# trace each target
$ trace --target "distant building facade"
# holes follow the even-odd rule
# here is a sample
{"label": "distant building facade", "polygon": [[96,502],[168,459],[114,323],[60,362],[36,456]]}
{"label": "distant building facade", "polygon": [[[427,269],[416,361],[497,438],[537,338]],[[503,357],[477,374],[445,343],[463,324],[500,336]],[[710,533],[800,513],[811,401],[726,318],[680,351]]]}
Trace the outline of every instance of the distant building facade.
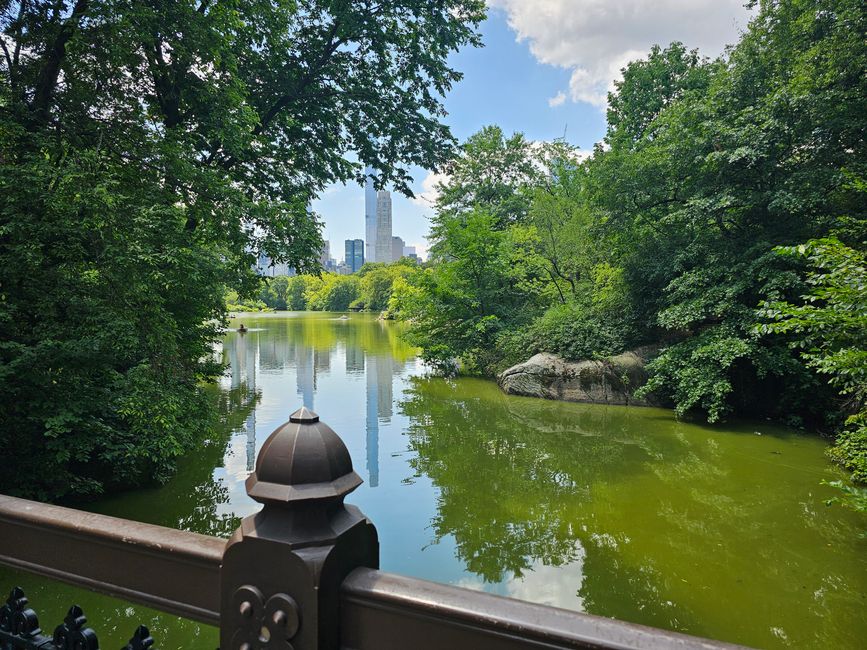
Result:
{"label": "distant building facade", "polygon": [[401,259],[404,255],[405,242],[401,237],[397,236],[392,236],[392,246],[391,261],[397,261]]}
{"label": "distant building facade", "polygon": [[403,256],[417,261],[419,260],[417,253],[416,246],[404,246],[403,251]]}
{"label": "distant building facade", "polygon": [[359,238],[352,240],[345,240],[345,247],[344,264],[350,269],[350,273],[356,272],[362,267],[365,262],[365,242]]}
{"label": "distant building facade", "polygon": [[392,253],[392,204],[390,192],[383,190],[379,190],[376,195],[376,236],[375,257],[372,261],[389,263],[391,261]]}
{"label": "distant building facade", "polygon": [[277,263],[270,257],[263,252],[258,255],[254,269],[257,274],[263,277],[292,276],[295,275],[295,269],[288,266],[288,263]]}
{"label": "distant building facade", "polygon": [[321,247],[319,260],[321,265],[322,265],[323,269],[327,269],[330,258],[330,244],[329,240],[323,240],[322,249]]}
{"label": "distant building facade", "polygon": [[376,254],[378,207],[377,193],[374,187],[373,179],[375,172],[373,168],[368,166],[365,170],[365,240],[364,259],[369,262],[377,261]]}

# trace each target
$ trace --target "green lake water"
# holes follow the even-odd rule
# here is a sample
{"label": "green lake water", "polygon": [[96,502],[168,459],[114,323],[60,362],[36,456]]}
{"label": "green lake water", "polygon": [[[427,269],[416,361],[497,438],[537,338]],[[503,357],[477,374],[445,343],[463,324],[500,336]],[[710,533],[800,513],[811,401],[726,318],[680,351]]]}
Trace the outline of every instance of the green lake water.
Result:
{"label": "green lake water", "polygon": [[[302,404],[314,409],[345,441],[364,484],[348,498],[378,526],[383,570],[762,648],[865,648],[867,639],[867,517],[825,503],[835,492],[820,482],[843,476],[825,458],[826,443],[816,437],[765,423],[731,423],[717,428],[677,421],[668,410],[572,404],[503,395],[493,382],[474,379],[447,380],[428,376],[415,351],[400,341],[398,326],[364,314],[282,313],[242,316],[248,333],[229,332],[219,351],[231,369],[213,390],[225,416],[224,430],[211,433],[198,451],[183,460],[176,478],[164,486],[114,496],[86,506],[92,511],[224,537],[259,506],[245,495],[243,483],[265,438]],[[72,601],[83,606],[104,647],[121,647],[138,623],[148,624],[161,649],[217,647],[216,629],[0,567],[0,586],[23,585],[45,629],[52,629]]]}

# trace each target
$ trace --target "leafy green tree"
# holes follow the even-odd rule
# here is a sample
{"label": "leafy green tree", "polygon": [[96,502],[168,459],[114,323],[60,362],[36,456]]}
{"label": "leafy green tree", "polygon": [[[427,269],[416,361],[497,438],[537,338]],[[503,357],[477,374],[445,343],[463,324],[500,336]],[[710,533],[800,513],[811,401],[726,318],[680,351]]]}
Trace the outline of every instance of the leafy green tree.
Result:
{"label": "leafy green tree", "polygon": [[780,341],[758,338],[753,332],[755,306],[761,298],[798,295],[798,275],[772,252],[775,247],[795,244],[828,233],[847,214],[864,215],[863,200],[846,184],[846,170],[863,170],[862,119],[855,108],[865,97],[865,77],[859,73],[867,63],[867,48],[862,38],[866,18],[858,3],[848,0],[765,2],[724,65],[712,64],[705,91],[690,87],[660,110],[638,143],[611,135],[612,152],[599,155],[596,197],[611,227],[626,231],[617,238],[633,253],[624,256],[627,275],[639,295],[657,296],[637,307],[668,332],[674,343],[652,366],[654,388],[670,394],[681,412],[696,408],[715,420],[734,410],[772,405],[771,413],[779,415],[816,400],[803,399],[817,384]]}
{"label": "leafy green tree", "polygon": [[373,312],[382,312],[387,310],[392,295],[394,282],[399,278],[405,277],[416,269],[416,263],[408,258],[404,258],[391,264],[367,263],[359,271],[358,276],[360,280],[360,294],[355,306]]}
{"label": "leafy green tree", "polygon": [[507,328],[527,321],[539,312],[544,289],[547,283],[542,261],[535,253],[536,237],[533,229],[525,226],[514,226],[506,230],[497,229],[497,217],[479,209],[461,216],[444,220],[439,251],[441,262],[409,279],[420,291],[400,291],[397,309],[411,324],[407,336],[411,342],[422,347],[425,359],[438,367],[451,368],[458,359],[467,371],[490,372],[500,358],[495,344],[497,335]]}
{"label": "leafy green tree", "polygon": [[349,307],[359,296],[359,279],[352,275],[342,275],[327,273],[319,277],[312,277],[307,286],[304,296],[307,308],[314,311],[347,311]]}
{"label": "leafy green tree", "polygon": [[50,498],[94,494],[118,485],[132,485],[167,476],[175,458],[193,446],[201,420],[200,382],[219,371],[207,358],[225,310],[224,287],[252,298],[259,283],[249,269],[260,251],[303,271],[317,271],[321,224],[307,208],[310,198],[332,181],[362,180],[365,163],[384,171],[376,181],[409,193],[409,166],[437,167],[447,159],[454,141],[442,122],[442,97],[461,76],[449,63],[450,52],[480,42],[476,29],[486,10],[481,0],[448,0],[431,5],[408,0],[337,2],[325,0],[215,2],[208,0],[152,3],[111,0],[0,2],[0,381],[0,446],[16,450],[0,481],[0,491]]}
{"label": "leafy green tree", "polygon": [[624,69],[622,79],[615,82],[615,90],[609,94],[609,103],[607,111],[608,131],[607,140],[612,146],[631,147],[643,139],[653,137],[655,129],[654,121],[665,107],[679,100],[692,91],[702,91],[707,88],[711,67],[708,62],[700,57],[697,50],[688,51],[682,43],[674,42],[664,49],[657,45],[652,47],[646,59],[632,62]]}
{"label": "leafy green tree", "polygon": [[502,228],[525,220],[529,208],[530,200],[523,190],[533,187],[541,172],[535,163],[538,157],[530,142],[519,132],[507,137],[498,126],[486,126],[467,140],[462,146],[459,154],[443,168],[448,180],[441,185],[436,204],[436,214],[433,220],[432,235],[435,242],[445,236],[446,221],[471,212],[477,208],[487,211],[493,218],[495,227]]}
{"label": "leafy green tree", "polygon": [[760,313],[768,322],[757,326],[758,333],[783,335],[811,368],[828,379],[848,401],[846,410],[851,414],[831,453],[833,458],[852,472],[854,480],[867,484],[867,261],[863,252],[846,246],[834,237],[809,241],[802,245],[777,249],[780,254],[807,259],[810,269],[807,274],[808,292],[802,296],[799,304],[783,301],[763,302]]}
{"label": "leafy green tree", "polygon": [[259,299],[263,302],[270,308],[278,310],[287,310],[287,305],[290,280],[289,276],[277,276],[277,277],[266,279],[259,293]]}
{"label": "leafy green tree", "polygon": [[[794,0],[785,3],[763,2],[740,42],[715,61],[705,59],[679,43],[653,48],[645,60],[629,63],[609,99],[609,128],[604,142],[587,162],[579,163],[566,146],[530,144],[490,126],[470,139],[450,167],[432,230],[434,267],[396,290],[398,314],[415,320],[417,340],[436,359],[484,355],[484,363],[470,363],[468,368],[493,370],[508,356],[543,349],[570,356],[602,353],[638,343],[661,342],[666,348],[651,364],[650,389],[673,401],[679,414],[696,413],[714,422],[733,412],[784,417],[795,423],[824,421],[835,408],[835,386],[827,386],[782,339],[756,333],[756,306],[762,300],[791,301],[804,292],[798,264],[777,255],[775,249],[846,230],[851,244],[859,221],[867,217],[864,195],[850,179],[865,177],[862,107],[867,96],[867,16],[857,0]],[[539,262],[549,281],[539,284],[532,297],[500,288],[502,256],[491,252],[529,226],[535,255],[511,261],[517,270]],[[468,262],[463,249],[469,235],[479,245]],[[438,334],[425,337],[423,326]]]}

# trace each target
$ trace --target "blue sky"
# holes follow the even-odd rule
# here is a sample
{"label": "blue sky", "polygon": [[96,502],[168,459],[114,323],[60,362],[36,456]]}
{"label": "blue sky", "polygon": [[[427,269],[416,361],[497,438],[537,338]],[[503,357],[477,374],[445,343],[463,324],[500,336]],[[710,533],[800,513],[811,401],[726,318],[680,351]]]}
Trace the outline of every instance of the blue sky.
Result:
{"label": "blue sky", "polygon": [[[588,151],[605,134],[604,98],[620,68],[629,60],[639,58],[653,44],[680,40],[710,56],[718,56],[726,43],[736,42],[738,31],[745,26],[749,13],[736,0],[535,0],[487,0],[492,9],[481,29],[485,48],[463,50],[452,58],[453,66],[464,73],[464,78],[445,99],[446,122],[461,142],[487,124],[498,124],[508,133],[519,131],[532,140],[549,140],[564,136],[572,144]],[[329,187],[312,205],[325,221],[324,237],[331,242],[331,256],[341,260],[345,238],[364,238],[364,204],[362,188],[356,185]],[[425,251],[431,192],[434,179],[426,169],[414,168],[416,200],[393,193],[393,234]]]}

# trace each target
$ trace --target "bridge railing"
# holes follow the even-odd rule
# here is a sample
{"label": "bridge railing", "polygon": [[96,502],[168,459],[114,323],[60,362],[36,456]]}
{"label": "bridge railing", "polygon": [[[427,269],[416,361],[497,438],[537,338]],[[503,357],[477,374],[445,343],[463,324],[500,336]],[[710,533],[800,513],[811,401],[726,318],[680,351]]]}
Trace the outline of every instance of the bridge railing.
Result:
{"label": "bridge railing", "polygon": [[[469,649],[473,650],[663,648],[719,650],[738,646],[378,571],[379,549],[376,527],[355,507],[344,503],[345,496],[361,484],[342,439],[313,413],[302,408],[267,438],[246,485],[248,494],[264,507],[246,519],[228,540],[0,495],[0,563],[219,627],[222,650],[404,650]],[[51,637],[42,635],[23,593],[14,589],[0,613],[0,649],[25,648],[92,650],[99,647],[94,632],[83,628],[83,614],[74,608]],[[126,649],[149,649],[154,642],[146,629],[138,628]]]}

